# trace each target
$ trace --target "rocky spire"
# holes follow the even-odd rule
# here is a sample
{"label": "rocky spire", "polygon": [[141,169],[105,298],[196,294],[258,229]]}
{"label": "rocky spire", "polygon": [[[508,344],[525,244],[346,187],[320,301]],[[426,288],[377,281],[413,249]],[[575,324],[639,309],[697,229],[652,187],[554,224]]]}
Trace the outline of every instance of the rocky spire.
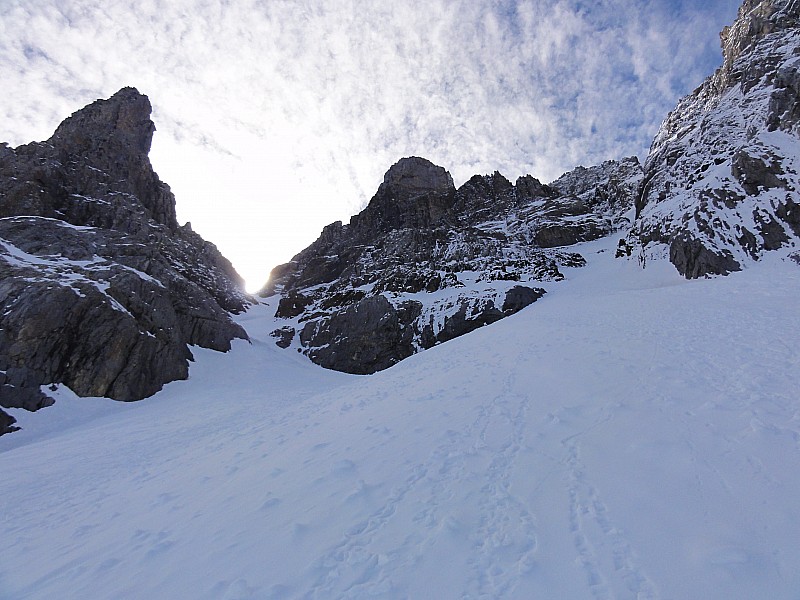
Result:
{"label": "rocky spire", "polygon": [[[132,87],[125,87],[109,98],[97,100],[69,117],[59,126],[48,142],[53,146],[59,158],[78,167],[72,172],[71,183],[80,190],[74,193],[96,197],[108,192],[125,193],[135,196],[147,210],[151,219],[172,229],[177,228],[174,196],[153,170],[148,157],[155,126],[150,117],[152,108],[149,99]],[[115,178],[107,178],[111,172]]]}
{"label": "rocky spire", "polygon": [[[148,155],[154,130],[149,99],[133,88],[124,88],[106,100],[98,100],[66,119],[47,142],[32,143],[13,149],[0,144],[0,386],[0,407],[35,410],[53,402],[42,386],[63,383],[79,395],[104,396],[121,400],[137,400],[155,393],[165,382],[187,377],[190,344],[225,351],[234,338],[247,338],[245,331],[231,319],[230,312],[242,312],[250,302],[232,265],[188,226],[179,227],[175,217],[175,198],[151,167]],[[13,429],[13,419],[0,411],[0,434]]]}
{"label": "rocky spire", "polygon": [[428,160],[420,157],[413,156],[400,159],[386,172],[383,182],[376,195],[390,195],[400,200],[406,200],[430,193],[448,193],[454,189],[454,184],[451,175],[443,168],[434,164]]}
{"label": "rocky spire", "polygon": [[800,0],[745,0],[739,9],[736,21],[732,25],[724,27],[720,35],[724,63],[714,77],[715,88],[719,91],[726,89],[733,81],[734,64],[742,53],[767,35],[784,30],[798,27],[800,20]]}
{"label": "rocky spire", "polygon": [[125,154],[134,156],[147,155],[150,149],[155,126],[150,117],[152,108],[148,97],[140,93],[135,87],[124,87],[107,99],[99,99],[71,115],[60,124],[49,141],[54,145],[86,153],[111,143]]}
{"label": "rocky spire", "polygon": [[426,227],[436,224],[446,216],[455,194],[455,189],[451,175],[443,168],[434,164],[426,159],[418,157],[407,157],[398,161],[385,173],[384,180],[364,211],[352,219],[350,224],[356,237],[366,240],[381,232],[411,227]]}
{"label": "rocky spire", "polygon": [[[151,107],[148,97],[127,86],[106,100],[98,100],[68,117],[48,141],[27,144],[14,149],[5,147],[0,150],[0,193],[4,201],[0,207],[0,217],[22,215],[55,218],[77,225],[88,225],[132,233],[146,229],[149,219],[174,231],[178,228],[174,197],[168,185],[162,182],[152,168],[148,155],[155,126],[150,119]],[[87,206],[87,198],[93,204],[92,208]]]}

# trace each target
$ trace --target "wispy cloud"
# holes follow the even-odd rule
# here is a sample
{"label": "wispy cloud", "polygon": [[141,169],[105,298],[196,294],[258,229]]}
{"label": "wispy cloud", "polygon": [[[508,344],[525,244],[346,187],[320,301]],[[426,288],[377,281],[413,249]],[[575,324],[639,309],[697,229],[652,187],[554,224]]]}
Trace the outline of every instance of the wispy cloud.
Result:
{"label": "wispy cloud", "polygon": [[150,96],[158,129],[152,156],[154,166],[177,194],[179,216],[221,247],[248,279],[264,279],[269,268],[307,245],[328,221],[347,218],[367,201],[391,163],[409,154],[423,155],[449,169],[458,183],[477,172],[502,171],[512,178],[527,172],[548,181],[574,166],[632,154],[643,155],[661,120],[679,97],[700,83],[719,62],[717,31],[735,16],[738,0],[713,0],[698,7],[673,2],[548,0],[512,1],[439,0],[414,1],[191,0],[122,2],[111,0],[5,0],[0,6],[0,79],[4,84],[4,101],[0,109],[0,138],[15,144],[48,137],[59,121],[80,106],[131,84]]}

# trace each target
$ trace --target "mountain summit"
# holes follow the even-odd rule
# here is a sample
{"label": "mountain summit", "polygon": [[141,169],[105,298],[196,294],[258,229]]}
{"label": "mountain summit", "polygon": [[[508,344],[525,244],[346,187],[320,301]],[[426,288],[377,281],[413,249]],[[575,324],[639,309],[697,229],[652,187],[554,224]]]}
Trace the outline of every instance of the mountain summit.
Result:
{"label": "mountain summit", "polygon": [[[152,395],[167,382],[188,376],[189,344],[225,351],[233,338],[246,338],[244,330],[232,321],[229,313],[243,311],[252,302],[242,291],[242,282],[229,262],[187,226],[179,227],[175,215],[175,200],[168,186],[159,180],[147,156],[154,130],[149,99],[133,88],[124,88],[108,99],[95,102],[66,119],[48,141],[12,148],[0,146],[0,355],[0,407],[34,409],[53,403],[45,386],[63,383],[80,395],[136,400]],[[0,433],[12,427],[12,419],[0,411]]]}
{"label": "mountain summit", "polygon": [[[149,99],[133,88],[125,87],[108,99],[97,100],[64,120],[47,142],[29,144],[13,150],[6,147],[0,156],[3,161],[2,190],[4,201],[0,210],[0,217],[26,215],[65,219],[73,224],[90,225],[132,232],[150,219],[172,231],[178,228],[175,212],[175,200],[168,186],[159,180],[147,157],[156,125],[150,120],[151,106]],[[102,196],[135,198],[134,203],[123,200],[102,205],[96,202],[87,210],[87,203],[79,198]],[[146,219],[128,216],[138,210]]]}
{"label": "mountain summit", "polygon": [[636,157],[587,169],[581,167],[547,186],[530,176],[520,177],[514,185],[499,173],[475,176],[457,190],[448,171],[420,157],[409,157],[392,166],[366,208],[344,225],[340,221],[325,227],[319,239],[288,263],[275,268],[261,295],[267,297],[278,294],[275,337],[280,347],[294,347],[322,366],[352,373],[370,373],[386,368],[415,353],[515,313],[544,295],[543,283],[564,279],[563,269],[586,264],[582,255],[563,247],[601,237],[630,225],[625,214],[632,206],[642,170]]}

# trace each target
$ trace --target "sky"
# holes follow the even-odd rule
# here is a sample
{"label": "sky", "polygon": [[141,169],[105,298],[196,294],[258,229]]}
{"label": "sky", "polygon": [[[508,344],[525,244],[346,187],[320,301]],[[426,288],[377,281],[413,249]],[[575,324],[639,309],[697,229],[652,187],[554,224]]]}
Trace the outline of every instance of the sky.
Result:
{"label": "sky", "polygon": [[62,120],[86,104],[131,85],[150,97],[156,130],[150,157],[156,171],[176,194],[178,219],[218,246],[254,291],[265,282],[272,267],[285,262],[317,238],[324,224],[348,219],[365,207],[391,165],[404,156],[422,156],[450,170],[457,186],[473,175],[499,171],[511,180],[528,173],[547,183],[574,167],[632,155],[644,158],[657,128],[679,98],[693,90],[721,64],[718,31],[734,20],[740,1],[544,0],[171,0],[0,0],[0,79],[4,86],[0,109],[0,139],[13,146],[47,139]]}

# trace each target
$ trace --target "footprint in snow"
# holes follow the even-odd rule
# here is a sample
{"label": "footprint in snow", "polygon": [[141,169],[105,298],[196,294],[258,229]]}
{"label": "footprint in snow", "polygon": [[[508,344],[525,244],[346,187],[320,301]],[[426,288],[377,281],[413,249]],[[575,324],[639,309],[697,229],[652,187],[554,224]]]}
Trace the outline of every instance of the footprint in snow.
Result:
{"label": "footprint in snow", "polygon": [[261,511],[266,511],[279,505],[282,503],[281,499],[276,497],[271,497],[262,504],[260,508]]}

